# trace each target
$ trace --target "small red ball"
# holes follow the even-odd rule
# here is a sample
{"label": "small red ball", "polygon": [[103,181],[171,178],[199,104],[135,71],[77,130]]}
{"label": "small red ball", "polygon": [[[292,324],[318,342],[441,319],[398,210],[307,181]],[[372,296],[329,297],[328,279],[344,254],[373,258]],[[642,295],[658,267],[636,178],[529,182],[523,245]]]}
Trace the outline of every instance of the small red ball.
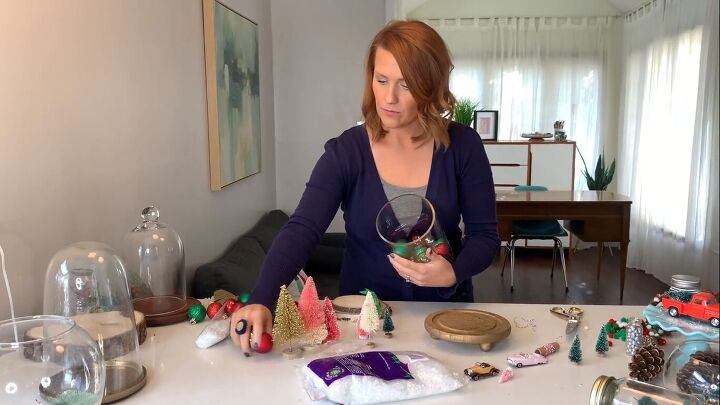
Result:
{"label": "small red ball", "polygon": [[236,306],[238,302],[236,299],[232,298],[228,298],[225,303],[225,313],[228,315],[232,314],[236,309]]}
{"label": "small red ball", "polygon": [[271,335],[267,333],[263,333],[259,344],[256,350],[259,353],[267,353],[271,351],[273,346],[272,337]]}
{"label": "small red ball", "polygon": [[448,257],[450,254],[450,248],[448,244],[444,243],[440,243],[440,244],[435,245],[433,249],[434,249],[435,253],[445,257]]}
{"label": "small red ball", "polygon": [[221,310],[222,306],[219,302],[213,302],[208,305],[206,313],[209,319],[213,319],[217,313]]}
{"label": "small red ball", "polygon": [[643,335],[647,335],[649,334],[649,330],[647,329],[643,329]]}
{"label": "small red ball", "polygon": [[613,333],[609,333],[608,336],[611,340],[612,339],[614,338],[614,334]]}
{"label": "small red ball", "polygon": [[660,346],[664,346],[667,342],[666,339],[660,338],[662,339],[658,339],[658,343]]}
{"label": "small red ball", "polygon": [[613,341],[610,341],[608,342],[609,346],[613,346]]}
{"label": "small red ball", "polygon": [[616,323],[616,320],[611,318],[609,321],[609,323],[614,324]]}
{"label": "small red ball", "polygon": [[235,312],[244,307],[246,305],[239,301],[234,305],[233,312]]}

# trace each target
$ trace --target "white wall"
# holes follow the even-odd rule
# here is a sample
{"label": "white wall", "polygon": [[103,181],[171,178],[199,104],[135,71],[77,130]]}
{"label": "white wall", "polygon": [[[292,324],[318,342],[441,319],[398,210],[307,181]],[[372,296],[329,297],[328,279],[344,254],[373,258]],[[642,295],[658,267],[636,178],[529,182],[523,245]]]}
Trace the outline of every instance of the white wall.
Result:
{"label": "white wall", "polygon": [[[151,202],[160,208],[161,220],[173,226],[185,240],[187,266],[191,269],[218,256],[237,235],[251,227],[265,211],[275,207],[275,159],[270,5],[264,0],[226,0],[226,4],[258,23],[260,47],[260,82],[262,150],[262,171],[219,192],[210,192],[209,185],[206,99],[201,0],[70,0],[58,1],[0,1],[0,243],[4,248],[18,315],[41,313],[44,273],[52,255],[63,246],[81,240],[103,241],[120,250],[123,235],[138,223],[140,210]],[[4,284],[0,289],[0,319],[7,319],[10,314]]]}
{"label": "white wall", "polygon": [[[273,0],[271,4],[272,12],[276,128],[277,206],[290,214],[295,209],[314,165],[322,153],[324,144],[329,139],[335,137],[361,119],[361,103],[364,80],[363,67],[367,49],[375,33],[383,27],[385,22],[385,0],[315,0],[311,1]],[[342,220],[337,216],[330,230],[342,230]]]}

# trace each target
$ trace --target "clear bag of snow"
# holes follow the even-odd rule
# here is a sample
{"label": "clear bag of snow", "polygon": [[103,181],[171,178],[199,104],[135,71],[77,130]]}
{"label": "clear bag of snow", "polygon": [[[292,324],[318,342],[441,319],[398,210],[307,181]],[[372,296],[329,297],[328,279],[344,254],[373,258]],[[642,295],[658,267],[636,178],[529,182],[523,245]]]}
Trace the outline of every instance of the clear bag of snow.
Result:
{"label": "clear bag of snow", "polygon": [[445,365],[421,352],[407,351],[369,351],[338,356],[322,358],[311,361],[302,370],[303,386],[312,400],[324,399],[343,404],[368,404],[411,399],[449,392],[458,389],[468,382],[459,375],[449,370]]}

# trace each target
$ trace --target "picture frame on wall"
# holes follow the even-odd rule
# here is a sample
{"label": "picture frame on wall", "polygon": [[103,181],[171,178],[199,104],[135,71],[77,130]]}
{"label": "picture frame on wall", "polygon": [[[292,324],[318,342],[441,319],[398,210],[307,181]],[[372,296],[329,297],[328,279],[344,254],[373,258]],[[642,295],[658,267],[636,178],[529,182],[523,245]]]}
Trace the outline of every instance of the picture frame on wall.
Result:
{"label": "picture frame on wall", "polygon": [[203,16],[208,117],[208,131],[211,190],[218,191],[244,178],[260,172],[261,148],[259,79],[259,57],[258,24],[216,0],[203,0]]}
{"label": "picture frame on wall", "polygon": [[480,136],[482,140],[486,140],[493,141],[497,140],[498,128],[498,120],[499,112],[496,110],[476,110],[474,113],[473,127]]}

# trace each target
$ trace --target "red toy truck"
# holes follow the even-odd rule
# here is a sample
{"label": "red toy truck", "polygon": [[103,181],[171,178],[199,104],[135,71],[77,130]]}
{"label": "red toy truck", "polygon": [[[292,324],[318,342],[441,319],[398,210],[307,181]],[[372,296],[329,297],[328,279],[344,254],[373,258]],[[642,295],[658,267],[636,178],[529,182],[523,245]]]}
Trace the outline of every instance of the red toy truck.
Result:
{"label": "red toy truck", "polygon": [[662,306],[667,309],[670,316],[675,317],[681,315],[685,315],[692,318],[710,322],[713,327],[720,327],[720,305],[716,297],[711,292],[699,292],[692,295],[688,302],[683,302],[672,298],[666,295],[662,297]]}

